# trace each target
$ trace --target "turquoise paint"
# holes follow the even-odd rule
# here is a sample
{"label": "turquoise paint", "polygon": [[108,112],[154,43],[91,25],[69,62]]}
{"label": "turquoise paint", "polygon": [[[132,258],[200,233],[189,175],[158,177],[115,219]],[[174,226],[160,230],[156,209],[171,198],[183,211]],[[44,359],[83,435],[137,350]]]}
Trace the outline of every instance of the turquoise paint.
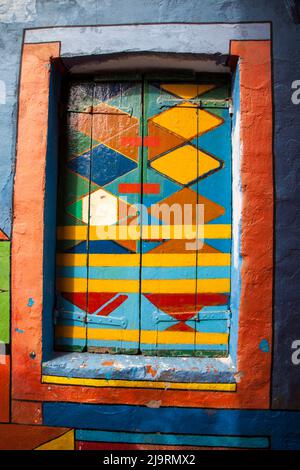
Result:
{"label": "turquoise paint", "polygon": [[227,350],[227,345],[213,344],[215,345],[200,343],[199,342],[196,346],[195,343],[179,343],[179,342],[175,344],[162,344],[164,343],[153,344],[141,343],[141,347],[144,353],[147,354],[147,351],[154,350],[165,350],[166,352],[169,350],[187,351],[202,350],[208,351],[215,350],[223,352]]}
{"label": "turquoise paint", "polygon": [[[206,383],[215,382],[235,383],[230,361],[216,358],[170,357],[163,357],[135,355],[121,354],[112,355],[108,354],[103,354],[99,355],[91,353],[70,353],[67,358],[65,354],[58,355],[56,358],[43,364],[43,374],[55,376],[87,378],[104,378],[109,371],[112,379],[164,381],[177,382],[202,382]],[[149,366],[156,371],[155,377],[148,373]],[[120,347],[119,343],[115,342],[114,347]],[[220,350],[220,346],[216,346],[216,350]],[[204,350],[208,345],[203,345]]]}
{"label": "turquoise paint", "polygon": [[140,84],[132,86],[124,91],[123,91],[121,96],[119,95],[107,100],[107,103],[111,106],[121,109],[133,116],[140,118]]}
{"label": "turquoise paint", "polygon": [[[143,324],[143,330],[148,331],[154,331],[162,332],[173,326],[179,322],[179,321],[168,315],[168,318],[163,317],[162,321],[157,320],[157,317],[161,311],[157,311],[153,309],[150,314],[149,310],[145,311],[145,312],[142,324]],[[220,319],[218,320],[210,319],[208,320],[195,320],[185,321],[186,325],[190,327],[199,332],[208,333],[224,333],[228,332],[228,324],[227,320]]]}
{"label": "turquoise paint", "polygon": [[136,433],[141,434],[152,433],[158,436],[166,434],[191,436],[208,436],[246,438],[263,438],[265,443],[269,441],[270,449],[285,450],[300,449],[299,412],[295,411],[265,410],[227,409],[191,408],[186,406],[174,407],[170,406],[154,408],[148,406],[108,405],[64,403],[52,403],[48,402],[43,405],[44,424],[54,426],[66,426],[80,430],[86,430],[119,433],[117,432]]}
{"label": "turquoise paint", "polygon": [[24,333],[24,330],[17,328],[15,328],[15,331],[18,333]]}
{"label": "turquoise paint", "polygon": [[268,340],[264,339],[259,343],[259,349],[263,352],[268,353],[270,349],[269,346]]}
{"label": "turquoise paint", "polygon": [[117,442],[162,445],[181,445],[179,446],[189,445],[193,446],[235,448],[256,448],[260,449],[269,447],[269,441],[267,437],[253,437],[231,436],[212,436],[185,434],[160,434],[150,433],[144,434],[136,432],[136,433],[118,432],[83,430],[76,430],[76,439],[80,441],[109,442]]}
{"label": "turquoise paint", "polygon": [[[142,277],[147,280],[172,279],[196,279],[196,266],[194,267],[158,267],[142,267]],[[124,279],[124,267],[89,267],[89,279]],[[230,267],[197,267],[197,279],[230,278]],[[83,278],[87,277],[87,268],[83,267],[61,267],[57,269],[57,276],[62,277]],[[139,267],[126,267],[126,279],[131,280],[139,280]]]}
{"label": "turquoise paint", "polygon": [[31,298],[28,299],[28,304],[27,305],[28,307],[32,307],[34,304],[34,300]]}
{"label": "turquoise paint", "polygon": [[[193,144],[197,145],[197,140],[200,149],[222,161],[222,168],[211,175],[200,180],[195,184],[190,187],[201,195],[213,201],[218,204],[222,205],[225,209],[224,215],[208,223],[212,224],[216,223],[221,224],[231,224],[231,202],[232,198],[230,189],[231,173],[231,141],[230,137],[231,127],[231,119],[227,108],[222,111],[222,116],[225,122],[221,125],[213,130],[193,140]],[[215,188],[223,188],[222,190],[218,190]]]}
{"label": "turquoise paint", "polygon": [[[131,349],[135,349],[135,351],[138,347],[138,342],[132,341],[127,341],[126,338],[126,334],[124,339],[116,340],[102,340],[88,339],[87,342],[88,347],[94,347],[101,348],[109,350],[111,348],[122,348],[130,350]],[[94,326],[89,323],[89,328],[91,328]],[[113,360],[114,356],[115,355],[113,355],[110,360]],[[99,325],[97,325],[97,330],[99,327]],[[109,326],[105,325],[107,329]],[[124,351],[124,354],[126,354],[126,351]]]}

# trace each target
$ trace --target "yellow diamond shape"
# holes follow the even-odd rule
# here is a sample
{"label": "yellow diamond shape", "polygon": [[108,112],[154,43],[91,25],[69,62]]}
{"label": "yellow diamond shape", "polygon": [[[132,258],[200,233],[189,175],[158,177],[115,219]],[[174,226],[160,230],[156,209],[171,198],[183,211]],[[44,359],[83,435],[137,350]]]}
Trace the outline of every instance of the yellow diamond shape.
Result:
{"label": "yellow diamond shape", "polygon": [[168,91],[177,96],[186,99],[190,99],[202,94],[216,87],[216,85],[212,84],[201,84],[203,85],[197,84],[164,84],[160,87],[167,91]]}
{"label": "yellow diamond shape", "polygon": [[218,116],[214,115],[203,109],[199,110],[197,106],[187,101],[153,117],[152,121],[178,135],[184,137],[187,141],[198,135],[208,131],[218,126],[223,123],[223,119]]}
{"label": "yellow diamond shape", "polygon": [[211,171],[221,168],[221,163],[217,160],[209,155],[190,145],[186,145],[176,149],[151,162],[151,166],[156,170],[176,181],[182,184],[188,184],[193,181],[194,181]]}

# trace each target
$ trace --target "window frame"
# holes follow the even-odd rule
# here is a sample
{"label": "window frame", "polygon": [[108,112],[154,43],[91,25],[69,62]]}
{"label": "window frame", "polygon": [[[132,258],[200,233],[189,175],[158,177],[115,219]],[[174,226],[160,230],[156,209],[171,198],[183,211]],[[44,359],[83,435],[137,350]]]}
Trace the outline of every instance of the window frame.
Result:
{"label": "window frame", "polygon": [[[110,385],[105,388],[59,384],[42,383],[42,318],[45,314],[46,292],[45,266],[43,257],[44,249],[45,170],[46,166],[49,99],[49,66],[52,57],[60,57],[60,43],[25,44],[23,48],[20,84],[17,159],[14,198],[14,218],[12,252],[12,354],[13,398],[19,400],[44,401],[53,400],[54,395],[61,400],[87,402],[95,399],[108,404],[111,400],[120,403],[144,404],[156,397],[160,397],[162,404],[182,404],[182,398],[178,390],[155,390],[132,388],[130,394]],[[267,339],[271,350],[272,332],[272,283],[273,247],[271,242],[273,237],[273,201],[271,64],[270,41],[231,41],[230,51],[240,71],[240,133],[243,144],[241,151],[242,161],[240,171],[241,191],[243,203],[241,223],[238,227],[243,236],[241,247],[237,255],[238,261],[236,270],[240,270],[241,257],[247,258],[247,270],[244,265],[241,270],[239,308],[239,333],[235,340],[238,345],[237,367],[240,374],[238,387],[234,393],[189,390],[188,406],[235,407],[267,407],[269,403],[271,356],[259,348],[261,339]],[[270,241],[257,251],[254,238],[263,236]],[[24,309],[30,296],[35,304],[26,307],[31,322],[29,330],[28,317],[24,317]],[[264,213],[264,218],[258,218],[254,227],[251,222],[254,214]],[[36,209],[34,219],[28,212],[28,203]],[[33,85],[38,98],[35,103],[31,98]],[[251,177],[255,172],[260,175],[259,185]],[[254,119],[249,122],[250,108]],[[257,109],[250,107],[257,102]],[[260,153],[256,150],[261,142]],[[30,121],[36,126],[27,126]],[[262,72],[253,74],[253,70]]]}

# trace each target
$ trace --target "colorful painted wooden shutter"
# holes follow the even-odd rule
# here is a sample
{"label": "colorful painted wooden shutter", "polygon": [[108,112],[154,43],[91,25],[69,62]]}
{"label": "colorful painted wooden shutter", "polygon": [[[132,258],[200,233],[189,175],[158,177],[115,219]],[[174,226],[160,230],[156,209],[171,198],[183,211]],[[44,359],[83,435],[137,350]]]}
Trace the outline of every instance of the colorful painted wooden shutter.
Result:
{"label": "colorful painted wooden shutter", "polygon": [[[76,283],[78,271],[87,269],[88,236],[88,221],[79,214],[79,206],[89,195],[94,188],[90,181],[89,175],[90,171],[90,161],[89,154],[94,143],[91,137],[92,127],[92,116],[88,111],[88,107],[92,106],[94,83],[84,82],[71,86],[68,98],[64,138],[62,141],[59,162],[57,217],[57,265],[56,269],[57,281],[57,288],[55,318],[56,327],[55,332],[55,344],[58,349],[62,350],[83,351],[86,346],[86,317],[88,310],[88,296],[87,275],[82,276],[82,286],[77,290]],[[83,155],[88,166],[88,175],[84,176],[78,171],[74,171],[73,164]],[[82,128],[82,121],[84,123],[85,133]]]}
{"label": "colorful painted wooden shutter", "polygon": [[[230,270],[231,176],[230,134],[230,119],[226,100],[227,88],[210,84],[148,83],[145,101],[146,131],[154,146],[145,147],[144,172],[146,184],[155,182],[159,187],[156,194],[144,195],[143,201],[149,208],[153,203],[158,205],[150,224],[196,225],[197,203],[204,206],[204,239],[188,240],[183,238],[144,242],[142,258],[141,349],[145,354],[166,355],[224,356],[228,352]],[[181,208],[182,219],[178,221],[172,213],[164,212],[163,206]]]}
{"label": "colorful painted wooden shutter", "polygon": [[[58,288],[58,317],[56,331],[56,345],[60,348],[83,349],[87,347],[89,351],[138,353],[139,342],[139,272],[140,256],[138,252],[138,240],[106,239],[98,233],[102,227],[119,225],[126,229],[128,217],[135,218],[136,209],[129,210],[129,205],[119,197],[125,190],[127,180],[132,185],[138,185],[140,180],[139,171],[141,146],[135,144],[135,139],[139,139],[141,122],[141,84],[129,82],[108,83],[76,84],[71,87],[68,111],[69,119],[67,161],[63,163],[62,180],[60,193],[61,207],[63,213],[58,231],[58,239],[68,239],[69,245],[63,247],[64,251],[57,256]],[[132,203],[140,203],[140,192],[138,189],[131,198]],[[65,183],[68,178],[72,179],[70,186]],[[77,191],[76,198],[72,195]]]}
{"label": "colorful painted wooden shutter", "polygon": [[[230,122],[227,104],[227,87],[210,84],[195,84],[143,82],[79,84],[72,87],[69,108],[69,133],[67,159],[63,164],[63,177],[59,192],[63,216],[59,219],[58,291],[56,343],[59,348],[82,349],[86,346],[89,351],[138,353],[160,355],[227,355],[229,327],[231,187]],[[199,203],[204,206],[203,234],[196,233],[195,239],[187,239],[176,230],[185,224],[196,225],[196,208]],[[119,233],[107,235],[104,228],[99,240],[99,228],[119,226],[123,231],[130,224],[136,226],[135,236],[122,238]],[[173,213],[174,206],[180,211]]]}

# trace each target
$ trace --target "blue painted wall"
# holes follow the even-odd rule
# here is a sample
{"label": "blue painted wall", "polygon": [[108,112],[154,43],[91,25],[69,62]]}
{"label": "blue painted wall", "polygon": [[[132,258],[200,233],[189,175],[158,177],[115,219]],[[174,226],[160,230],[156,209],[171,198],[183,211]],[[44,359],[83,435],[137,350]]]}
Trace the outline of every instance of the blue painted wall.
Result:
{"label": "blue painted wall", "polygon": [[291,100],[291,85],[294,80],[300,80],[300,26],[293,23],[283,0],[180,0],[24,0],[23,5],[16,7],[12,0],[3,0],[0,12],[0,207],[0,228],[10,235],[12,216],[12,195],[15,155],[18,85],[23,28],[59,25],[72,25],[159,22],[210,22],[271,21],[273,34],[274,159],[276,200],[275,251],[274,315],[275,313],[272,387],[272,403],[274,409],[300,409],[300,365],[293,365],[291,358],[292,352],[291,345],[294,340],[300,339],[300,311],[299,307],[300,277],[299,237],[300,225],[300,187],[299,183],[300,173],[300,105],[294,105]]}

